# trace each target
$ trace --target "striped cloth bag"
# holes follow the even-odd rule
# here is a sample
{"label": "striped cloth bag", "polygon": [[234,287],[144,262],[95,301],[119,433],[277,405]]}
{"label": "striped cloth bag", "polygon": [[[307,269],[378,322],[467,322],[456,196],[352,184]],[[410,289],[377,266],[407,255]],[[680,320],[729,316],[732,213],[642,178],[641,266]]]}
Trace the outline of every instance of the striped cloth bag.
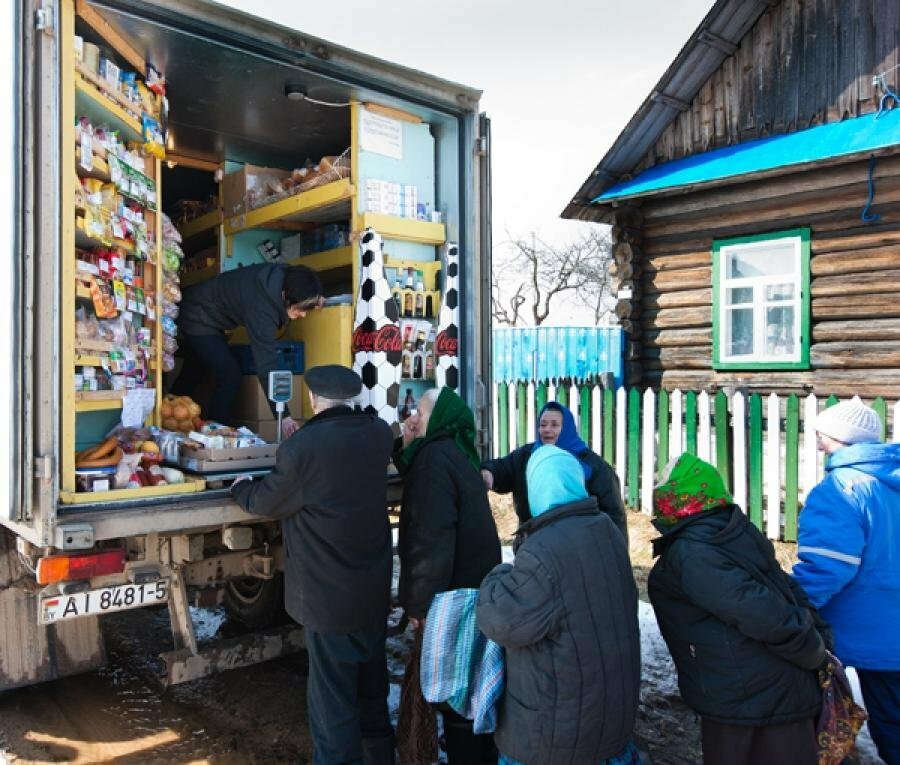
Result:
{"label": "striped cloth bag", "polygon": [[504,653],[502,647],[490,640],[478,629],[475,612],[478,589],[458,589],[437,594],[433,600],[425,622],[420,670],[423,695],[427,701],[434,703],[447,702],[457,713],[472,721],[475,734],[494,733],[497,723],[497,706],[504,689]]}

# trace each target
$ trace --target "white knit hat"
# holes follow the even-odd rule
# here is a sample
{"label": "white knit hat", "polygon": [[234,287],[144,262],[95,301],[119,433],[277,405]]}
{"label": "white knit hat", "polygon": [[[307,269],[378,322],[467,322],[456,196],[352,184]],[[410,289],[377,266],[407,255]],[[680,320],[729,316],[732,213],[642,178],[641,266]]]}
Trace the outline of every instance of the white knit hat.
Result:
{"label": "white knit hat", "polygon": [[858,396],[854,396],[851,400],[838,403],[818,414],[815,421],[815,430],[847,445],[859,443],[877,443],[881,441],[881,425],[880,420],[875,410],[863,403]]}

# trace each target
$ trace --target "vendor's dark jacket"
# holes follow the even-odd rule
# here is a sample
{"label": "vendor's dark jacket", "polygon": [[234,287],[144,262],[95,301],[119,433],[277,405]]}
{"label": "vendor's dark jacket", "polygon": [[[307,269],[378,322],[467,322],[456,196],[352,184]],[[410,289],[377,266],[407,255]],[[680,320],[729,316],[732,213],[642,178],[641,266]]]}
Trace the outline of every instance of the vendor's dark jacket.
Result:
{"label": "vendor's dark jacket", "polygon": [[231,490],[235,500],[251,514],[282,519],[285,553],[285,608],[294,620],[312,629],[324,633],[343,634],[384,625],[388,616],[392,565],[392,547],[386,499],[387,469],[393,446],[391,427],[374,415],[342,406],[323,411],[311,419],[278,448],[275,469],[261,481],[239,483]]}
{"label": "vendor's dark jacket", "polygon": [[[524,523],[531,518],[526,481],[526,467],[535,447],[533,442],[515,450],[505,457],[486,461],[482,467],[491,472],[494,478],[493,490],[499,493],[512,493],[515,510],[520,522]],[[591,476],[586,483],[588,494],[596,498],[600,511],[608,514],[627,541],[628,537],[627,521],[618,478],[611,466],[592,450],[588,449],[575,456],[591,468]]]}
{"label": "vendor's dark jacket", "polygon": [[480,474],[457,447],[450,435],[426,442],[418,449],[405,473],[399,533],[399,553],[401,564],[399,600],[407,615],[416,618],[424,618],[436,593],[461,588],[478,588],[484,577],[501,559],[500,545],[495,523]]}
{"label": "vendor's dark jacket", "polygon": [[483,582],[477,603],[477,621],[483,633],[506,648],[506,683],[495,739],[501,752],[528,765],[594,765],[621,752],[631,738],[638,704],[640,680],[640,642],[637,612],[637,593],[624,540],[607,515],[598,511],[594,497],[556,507],[522,525],[517,533],[518,543],[514,565],[504,564],[495,568]]}
{"label": "vendor's dark jacket", "polygon": [[[824,661],[825,643],[817,627],[818,615],[800,587],[779,567],[771,545],[736,506],[686,518],[670,528],[660,527],[664,534],[654,541],[654,553],[660,556],[649,574],[648,589],[661,631],[677,667],[681,694],[685,702],[703,717],[726,724],[761,726],[813,718],[820,709],[820,691],[815,670]],[[822,633],[830,640],[826,625],[821,625]]]}
{"label": "vendor's dark jacket", "polygon": [[221,334],[241,326],[245,328],[249,338],[256,371],[264,390],[268,389],[268,372],[278,369],[277,348],[278,335],[289,321],[282,293],[285,271],[281,264],[256,264],[225,272],[213,278],[188,288],[184,292],[178,320],[179,332],[196,337]]}

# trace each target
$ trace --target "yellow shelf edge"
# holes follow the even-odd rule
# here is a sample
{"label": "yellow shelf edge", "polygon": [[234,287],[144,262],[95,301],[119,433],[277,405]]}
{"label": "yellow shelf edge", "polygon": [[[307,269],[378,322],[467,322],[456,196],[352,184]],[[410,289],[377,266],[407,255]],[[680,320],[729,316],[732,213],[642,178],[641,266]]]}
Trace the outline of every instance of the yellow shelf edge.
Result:
{"label": "yellow shelf edge", "polygon": [[326,207],[351,198],[355,195],[355,190],[350,180],[345,178],[277,201],[242,214],[225,219],[224,224],[226,234],[231,235],[253,228],[264,228],[266,223],[278,220],[296,214]]}
{"label": "yellow shelf edge", "polygon": [[362,228],[373,228],[385,239],[394,239],[432,245],[442,245],[446,240],[446,230],[444,224],[410,219],[376,213],[367,212],[362,214]]}
{"label": "yellow shelf edge", "polygon": [[355,245],[345,245],[347,246],[309,254],[287,261],[292,265],[304,265],[316,271],[322,271],[336,268],[352,266]]}
{"label": "yellow shelf edge", "polygon": [[139,140],[142,136],[142,129],[139,121],[128,113],[116,102],[105,97],[100,90],[84,79],[76,77],[75,82],[76,91],[84,95],[128,127],[134,134],[130,139]]}
{"label": "yellow shelf edge", "polygon": [[92,156],[92,170],[87,170],[80,164],[81,151],[80,147],[76,147],[76,172],[82,176],[101,176],[103,180],[109,181],[110,177],[109,165],[106,161],[95,155]]}
{"label": "yellow shelf edge", "polygon": [[115,489],[103,492],[82,492],[60,491],[59,496],[60,502],[67,504],[94,504],[152,497],[158,497],[200,492],[205,489],[205,480],[186,476],[183,484],[168,484],[160,486],[151,486],[132,489]]}
{"label": "yellow shelf edge", "polygon": [[103,366],[104,359],[99,356],[83,354],[76,352],[75,357],[75,366]]}
{"label": "yellow shelf edge", "polygon": [[178,229],[182,237],[185,239],[214,228],[221,224],[223,220],[223,211],[220,209],[216,209],[197,218],[186,222],[180,225]]}

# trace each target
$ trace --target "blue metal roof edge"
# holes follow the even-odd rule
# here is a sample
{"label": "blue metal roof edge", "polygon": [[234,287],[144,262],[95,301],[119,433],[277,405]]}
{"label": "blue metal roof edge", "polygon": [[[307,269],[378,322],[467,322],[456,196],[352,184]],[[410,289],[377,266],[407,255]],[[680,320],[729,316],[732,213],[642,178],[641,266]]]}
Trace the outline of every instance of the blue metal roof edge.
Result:
{"label": "blue metal roof edge", "polygon": [[615,184],[591,202],[599,203],[688,185],[692,185],[841,156],[876,150],[900,144],[900,108],[895,108],[877,118],[874,113],[836,123],[829,123],[793,133],[759,139],[683,158],[651,167],[633,179]]}

